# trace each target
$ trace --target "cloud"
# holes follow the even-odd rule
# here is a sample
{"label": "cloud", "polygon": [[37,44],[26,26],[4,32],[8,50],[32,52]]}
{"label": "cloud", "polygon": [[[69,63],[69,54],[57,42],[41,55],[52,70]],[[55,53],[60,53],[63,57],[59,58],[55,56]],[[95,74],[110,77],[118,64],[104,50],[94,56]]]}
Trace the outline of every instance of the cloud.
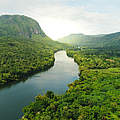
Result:
{"label": "cloud", "polygon": [[[94,0],[85,0],[87,1],[79,0],[43,0],[15,0],[3,0],[5,1],[0,0],[0,14],[23,14],[31,17],[37,20],[40,24],[42,28],[48,35],[54,39],[73,33],[78,33],[95,34],[106,33],[120,31],[120,26],[119,28],[120,20],[120,16],[118,10],[119,8],[117,4],[111,0],[111,4],[108,0],[100,0],[102,1]],[[120,1],[116,0],[116,3],[120,3],[118,2]],[[111,9],[114,8],[113,10]]]}

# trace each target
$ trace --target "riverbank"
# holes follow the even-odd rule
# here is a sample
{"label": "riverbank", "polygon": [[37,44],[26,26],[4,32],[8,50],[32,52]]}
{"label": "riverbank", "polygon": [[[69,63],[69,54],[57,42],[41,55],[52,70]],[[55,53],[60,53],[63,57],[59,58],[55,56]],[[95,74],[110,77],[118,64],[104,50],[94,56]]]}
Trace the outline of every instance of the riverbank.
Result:
{"label": "riverbank", "polygon": [[69,88],[66,92],[66,93],[60,96],[56,96],[54,93],[49,91],[43,96],[40,95],[36,97],[34,102],[30,105],[24,108],[24,115],[22,119],[20,120],[26,120],[30,119],[39,120],[45,119],[46,120],[59,120],[63,119],[68,120],[93,120],[116,119],[116,120],[120,118],[119,113],[119,109],[120,105],[119,104],[120,88],[119,84],[120,78],[120,61],[119,57],[112,54],[107,54],[110,52],[106,51],[102,52],[102,53],[94,50],[76,51],[72,50],[68,50],[67,53],[69,56],[74,57],[75,61],[78,63],[80,72],[80,76],[79,80],[76,80],[67,86],[69,86]]}
{"label": "riverbank", "polygon": [[[52,91],[57,95],[61,95],[65,93],[65,92],[68,88],[67,84],[71,83],[72,82],[78,78],[78,66],[74,61],[72,58],[67,57],[66,52],[64,51],[60,51],[56,53],[55,52],[54,58],[55,56],[54,66],[53,66],[49,69],[46,71],[38,73],[28,78],[27,80],[19,82],[10,86],[5,87],[1,89],[0,90],[0,116],[1,114],[0,118],[4,120],[16,120],[22,117],[23,116],[22,111],[23,107],[24,107],[34,101],[35,96],[38,96],[39,94],[44,95],[48,90]],[[8,101],[9,99],[9,103]]]}
{"label": "riverbank", "polygon": [[54,65],[54,63],[55,59],[53,53],[55,52],[51,52],[51,55],[48,55],[48,58],[46,55],[45,59],[43,56],[42,59],[43,60],[39,61],[40,63],[36,66],[38,67],[32,66],[28,69],[24,69],[26,70],[19,72],[21,71],[17,72],[17,70],[14,74],[13,72],[9,73],[8,77],[9,75],[10,77],[5,78],[4,74],[2,74],[2,77],[6,80],[2,80],[1,85],[0,83],[0,88],[7,86],[8,82],[10,84],[12,84],[13,81],[13,83],[18,82],[22,80],[23,81],[27,79],[29,77],[39,72],[42,72],[47,70]]}
{"label": "riverbank", "polygon": [[0,37],[0,50],[2,51],[0,54],[0,86],[6,85],[13,82],[21,81],[26,79],[30,76],[38,72],[46,70],[53,66],[54,62],[54,52],[58,51],[59,50],[64,49],[69,46],[66,45],[55,41],[53,41],[48,37],[47,36],[43,37],[39,35],[34,35],[30,38],[14,37]]}

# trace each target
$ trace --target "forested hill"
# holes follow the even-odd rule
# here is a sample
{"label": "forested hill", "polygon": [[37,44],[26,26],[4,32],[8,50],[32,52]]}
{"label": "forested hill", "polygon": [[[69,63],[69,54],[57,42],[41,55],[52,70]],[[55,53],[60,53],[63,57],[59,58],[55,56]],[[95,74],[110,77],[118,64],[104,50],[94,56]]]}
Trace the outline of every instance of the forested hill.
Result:
{"label": "forested hill", "polygon": [[29,38],[31,38],[33,34],[39,34],[43,36],[45,36],[45,34],[42,30],[37,22],[31,18],[21,15],[3,15],[1,16],[0,17],[0,36],[21,36]]}
{"label": "forested hill", "polygon": [[30,18],[24,16],[14,15],[12,16],[6,15],[0,17],[0,64],[0,87],[14,81],[18,81],[26,79],[26,78],[35,73],[41,71],[45,70],[51,67],[54,63],[54,52],[59,51],[57,50],[63,49],[70,46],[68,46],[68,45],[53,41],[43,32],[38,23],[34,20]]}
{"label": "forested hill", "polygon": [[99,47],[106,48],[108,47],[109,48],[113,47],[111,48],[119,48],[120,46],[120,32],[116,32],[118,33],[106,34],[96,35],[92,35],[76,34],[72,34],[68,36],[62,38],[57,41],[64,43],[69,43],[73,45],[78,46],[90,47],[94,48],[97,47],[95,48]]}

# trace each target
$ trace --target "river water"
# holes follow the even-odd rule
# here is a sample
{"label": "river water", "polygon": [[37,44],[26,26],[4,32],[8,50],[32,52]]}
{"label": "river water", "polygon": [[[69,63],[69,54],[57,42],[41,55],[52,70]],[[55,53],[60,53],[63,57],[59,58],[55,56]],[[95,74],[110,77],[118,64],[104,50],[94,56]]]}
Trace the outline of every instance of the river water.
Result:
{"label": "river water", "polygon": [[39,94],[44,94],[47,90],[51,90],[56,94],[63,94],[68,89],[67,85],[77,79],[78,79],[78,66],[74,61],[73,59],[67,56],[65,51],[60,51],[55,54],[55,61],[54,66],[47,71],[36,74],[31,77],[30,77],[25,81],[23,83],[23,81],[13,85],[0,89],[0,120],[17,120],[22,116],[22,112],[21,112],[23,107],[30,104],[33,100],[34,102],[34,97],[38,95]]}

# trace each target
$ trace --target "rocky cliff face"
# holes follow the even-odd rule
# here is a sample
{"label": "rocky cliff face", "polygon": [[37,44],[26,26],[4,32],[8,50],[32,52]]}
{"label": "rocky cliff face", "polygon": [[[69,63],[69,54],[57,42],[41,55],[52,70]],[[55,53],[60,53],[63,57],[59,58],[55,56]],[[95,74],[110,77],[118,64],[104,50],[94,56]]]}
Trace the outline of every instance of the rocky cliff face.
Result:
{"label": "rocky cliff face", "polygon": [[34,20],[28,17],[21,15],[23,16],[19,15],[4,15],[0,16],[0,36],[20,36],[24,37],[31,38],[33,34],[39,34],[43,37],[46,36],[44,32],[42,30],[38,23]]}

